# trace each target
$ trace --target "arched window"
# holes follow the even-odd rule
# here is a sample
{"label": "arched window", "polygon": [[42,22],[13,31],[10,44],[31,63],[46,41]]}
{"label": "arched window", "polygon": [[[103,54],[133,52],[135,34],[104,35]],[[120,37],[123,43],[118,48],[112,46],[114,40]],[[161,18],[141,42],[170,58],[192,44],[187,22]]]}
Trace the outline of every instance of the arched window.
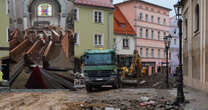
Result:
{"label": "arched window", "polygon": [[199,15],[200,17],[199,12],[199,4],[197,4],[195,8],[195,31],[196,33],[199,29],[199,18],[200,20]]}
{"label": "arched window", "polygon": [[38,7],[38,16],[52,16],[52,5],[51,5],[47,3],[41,3],[43,4],[39,4]]}

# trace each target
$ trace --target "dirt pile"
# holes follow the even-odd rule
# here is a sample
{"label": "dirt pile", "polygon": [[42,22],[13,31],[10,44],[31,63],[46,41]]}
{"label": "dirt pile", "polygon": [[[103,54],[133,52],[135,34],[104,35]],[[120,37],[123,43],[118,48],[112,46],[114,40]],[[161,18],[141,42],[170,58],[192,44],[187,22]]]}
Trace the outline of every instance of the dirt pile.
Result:
{"label": "dirt pile", "polygon": [[[138,87],[143,88],[152,88],[161,89],[165,89],[166,87],[165,78],[166,80],[166,74],[164,73],[155,73],[150,76],[147,76],[139,78],[138,81]],[[169,82],[169,88],[175,88],[177,85],[176,81],[176,77],[171,76],[170,75],[168,80]]]}

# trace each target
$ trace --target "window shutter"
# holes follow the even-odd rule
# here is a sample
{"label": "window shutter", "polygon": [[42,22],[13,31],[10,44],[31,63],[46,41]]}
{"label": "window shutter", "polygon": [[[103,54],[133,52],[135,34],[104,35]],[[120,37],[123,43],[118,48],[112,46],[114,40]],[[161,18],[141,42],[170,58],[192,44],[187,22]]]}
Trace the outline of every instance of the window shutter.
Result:
{"label": "window shutter", "polygon": [[77,43],[80,47],[80,35],[81,34],[77,33]]}
{"label": "window shutter", "polygon": [[76,17],[77,21],[79,21],[79,8],[76,8],[77,12],[76,14],[77,16],[76,15],[77,19]]}
{"label": "window shutter", "polygon": [[101,11],[102,15],[102,22],[104,25],[104,11]]}
{"label": "window shutter", "polygon": [[[93,21],[95,24],[95,10],[93,10]],[[93,39],[94,39],[95,35],[94,34]],[[93,42],[93,44],[94,44],[94,43]],[[94,40],[93,40],[93,41],[94,41]]]}
{"label": "window shutter", "polygon": [[104,47],[104,34],[100,34],[102,35],[102,41],[101,42]]}
{"label": "window shutter", "polygon": [[93,39],[93,46],[97,46],[95,44],[95,35],[97,34],[94,34]]}

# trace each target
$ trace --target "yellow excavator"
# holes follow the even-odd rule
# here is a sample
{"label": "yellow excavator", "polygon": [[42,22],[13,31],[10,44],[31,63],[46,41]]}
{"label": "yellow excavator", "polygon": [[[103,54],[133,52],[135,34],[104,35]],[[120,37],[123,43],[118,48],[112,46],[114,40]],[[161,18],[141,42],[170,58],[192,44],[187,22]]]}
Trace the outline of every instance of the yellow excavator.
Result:
{"label": "yellow excavator", "polygon": [[142,70],[142,66],[140,57],[137,50],[135,50],[133,55],[120,56],[119,59],[119,65],[121,77],[121,82],[123,83],[127,83],[131,84],[129,83],[137,84],[137,79],[145,76],[146,73],[145,70]]}

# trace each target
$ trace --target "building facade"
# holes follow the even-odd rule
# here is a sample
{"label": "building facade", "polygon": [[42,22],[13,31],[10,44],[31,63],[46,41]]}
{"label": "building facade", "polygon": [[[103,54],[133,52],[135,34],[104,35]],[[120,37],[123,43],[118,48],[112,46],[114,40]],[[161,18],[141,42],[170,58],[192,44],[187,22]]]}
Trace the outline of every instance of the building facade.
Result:
{"label": "building facade", "polygon": [[9,4],[9,9],[10,25],[10,29],[12,30],[17,28],[20,30],[24,30],[31,26],[48,25],[58,26],[64,29],[67,29],[69,24],[73,21],[69,21],[71,20],[73,4],[72,0],[8,0]]}
{"label": "building facade", "polygon": [[183,6],[183,14],[182,12],[183,18],[183,69],[184,81],[185,85],[208,92],[208,37],[207,39],[208,31],[208,23],[207,19],[208,15],[208,1],[206,0],[182,0]]}
{"label": "building facade", "polygon": [[5,57],[8,56],[9,56],[9,49],[8,34],[9,23],[8,10],[8,1],[6,0],[1,0],[0,3],[0,16],[1,20],[0,27],[0,34],[1,32],[0,37],[0,60]]}
{"label": "building facade", "polygon": [[111,1],[112,0],[101,0],[103,1],[97,0],[75,0],[74,3],[75,4],[74,11],[75,14],[74,19],[75,42],[75,57],[79,59],[83,55],[85,50],[92,49],[97,49],[101,48],[106,49],[112,49],[113,47],[113,15],[114,7]]}
{"label": "building facade", "polygon": [[170,34],[172,37],[170,45],[170,62],[171,72],[172,76],[174,74],[176,74],[176,69],[179,65],[179,36],[178,38],[179,33],[178,33],[179,31],[177,23],[176,16],[172,16],[174,17],[171,17],[170,22]]}
{"label": "building facade", "polygon": [[137,34],[137,49],[142,59],[143,68],[144,66],[150,74],[156,72],[158,72],[163,64],[165,64],[165,48],[164,44],[163,37],[169,34],[170,26],[170,20],[169,13],[170,9],[160,6],[143,1],[139,0],[130,0],[117,4],[117,5],[121,10],[122,12],[129,21],[129,22],[136,32]]}
{"label": "building facade", "polygon": [[120,55],[132,55],[134,54],[135,46],[135,41],[136,33],[133,28],[129,23],[125,16],[123,14],[120,10],[119,7],[116,7],[114,13],[114,49],[115,49],[117,54]]}

